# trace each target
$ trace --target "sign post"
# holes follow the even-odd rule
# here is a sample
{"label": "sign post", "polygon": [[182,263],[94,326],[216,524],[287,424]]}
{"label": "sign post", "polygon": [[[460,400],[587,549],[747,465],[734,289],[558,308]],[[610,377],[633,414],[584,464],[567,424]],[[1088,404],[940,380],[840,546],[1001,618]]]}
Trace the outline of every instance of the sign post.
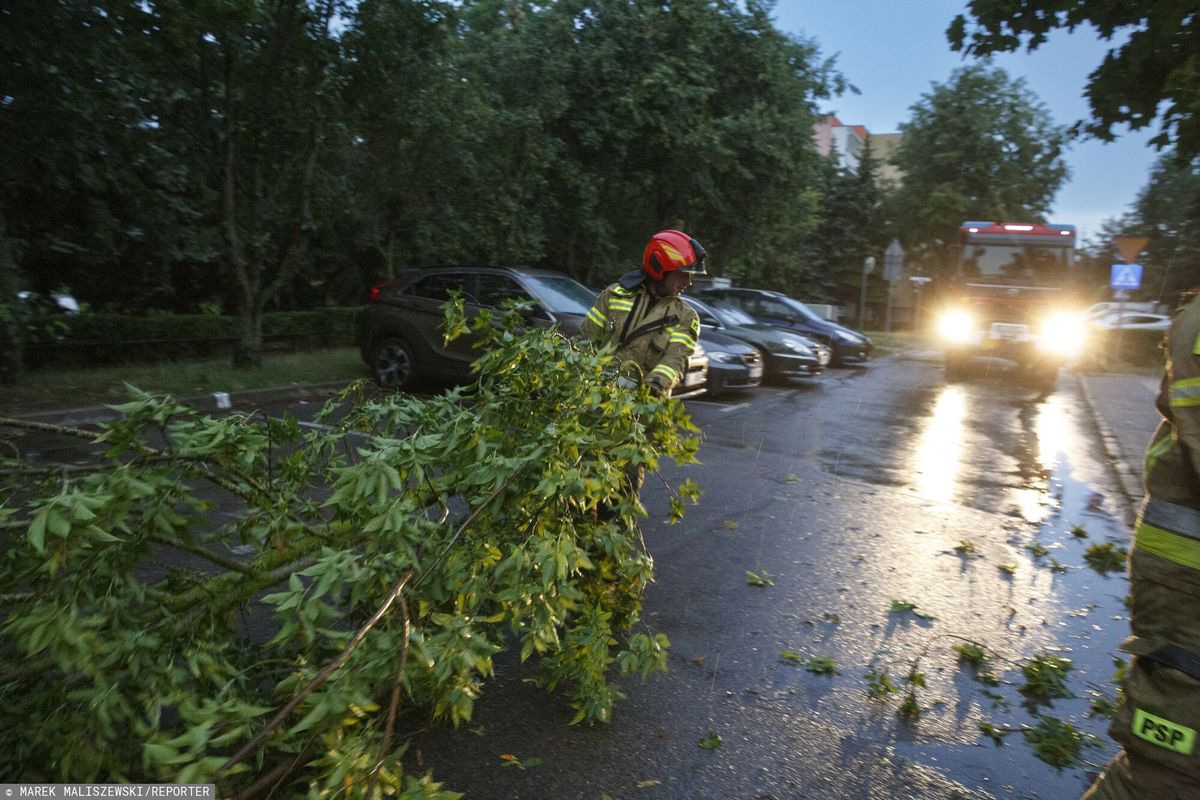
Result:
{"label": "sign post", "polygon": [[890,333],[893,292],[895,281],[900,278],[905,256],[905,251],[897,240],[893,239],[885,251],[883,277],[888,283],[887,298],[885,318],[885,332]]}
{"label": "sign post", "polygon": [[1140,288],[1143,270],[1142,265],[1133,262],[1143,250],[1149,241],[1148,237],[1119,236],[1114,238],[1114,243],[1124,263],[1111,265],[1110,285],[1119,303],[1116,335],[1114,339],[1114,361],[1119,360],[1125,303],[1130,291]]}

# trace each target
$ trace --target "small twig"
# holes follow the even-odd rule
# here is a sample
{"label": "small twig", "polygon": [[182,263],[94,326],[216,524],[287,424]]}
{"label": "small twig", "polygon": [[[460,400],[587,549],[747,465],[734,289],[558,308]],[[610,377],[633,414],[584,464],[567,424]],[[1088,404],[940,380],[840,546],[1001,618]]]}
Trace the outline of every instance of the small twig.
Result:
{"label": "small twig", "polygon": [[0,427],[7,427],[53,433],[91,440],[96,438],[98,432],[81,429],[31,421],[8,417],[0,417]]}
{"label": "small twig", "polygon": [[314,746],[315,740],[310,739],[293,760],[283,762],[245,788],[237,791],[231,796],[231,800],[247,800],[258,795],[265,789],[269,788],[268,799],[272,795],[285,778],[292,773],[299,764],[308,757]]}
{"label": "small twig", "polygon": [[322,685],[332,675],[345,664],[367,634],[387,612],[395,601],[400,598],[406,585],[412,576],[412,571],[408,569],[380,606],[366,623],[362,626],[336,659],[325,667],[312,681],[292,698],[272,719],[268,724],[215,772],[209,778],[215,782],[252,752],[266,737],[270,735],[305,698]]}
{"label": "small twig", "polygon": [[152,542],[177,549],[197,556],[225,569],[253,577],[258,575],[252,568],[245,564],[215,554],[202,547],[168,539],[158,536],[151,536],[147,539]]}
{"label": "small twig", "polygon": [[409,649],[410,619],[406,600],[402,591],[398,597],[402,618],[402,647],[399,664],[396,672],[383,739],[381,743],[378,762],[372,771],[368,791],[367,798],[374,797],[380,771],[389,750],[402,692],[403,677],[405,672]]}

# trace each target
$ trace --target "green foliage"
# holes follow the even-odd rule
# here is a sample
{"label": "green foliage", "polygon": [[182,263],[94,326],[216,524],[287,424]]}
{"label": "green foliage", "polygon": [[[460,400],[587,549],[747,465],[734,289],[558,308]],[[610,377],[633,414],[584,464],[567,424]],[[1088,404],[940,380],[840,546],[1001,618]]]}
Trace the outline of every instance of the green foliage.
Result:
{"label": "green foliage", "polygon": [[1076,538],[1087,538],[1088,534],[1086,528],[1081,525],[1077,524],[1072,526],[1071,535]]}
{"label": "green foliage", "polygon": [[[452,797],[427,780],[405,774],[399,759],[404,740],[384,741],[394,686],[404,709],[458,725],[469,720],[498,652],[511,647],[537,662],[542,684],[565,695],[580,722],[607,721],[620,692],[609,676],[664,670],[668,641],[639,624],[640,596],[654,573],[636,524],[644,510],[624,479],[628,465],[693,462],[699,443],[680,403],[616,387],[606,374],[612,361],[551,331],[516,332],[519,316],[499,321],[486,315],[474,322],[474,334],[486,340],[479,383],[425,400],[400,394],[366,401],[354,387],[323,409],[318,429],[260,416],[209,418],[169,400],[138,393],[100,434],[75,432],[107,449],[97,464],[62,473],[3,454],[3,516],[10,535],[0,569],[0,590],[6,597],[0,640],[6,713],[42,722],[0,730],[0,770],[29,780],[79,782],[114,780],[210,782],[237,749],[249,751],[220,781],[231,793],[285,762],[297,766],[288,780],[323,795],[366,796],[370,780],[403,797]],[[266,722],[290,700],[293,707],[272,732]],[[273,618],[271,637],[262,642],[261,621]]]}
{"label": "green foliage", "polygon": [[990,738],[997,747],[1001,746],[1005,737],[1012,731],[1000,728],[989,722],[981,722],[979,726],[981,733]]}
{"label": "green foliage", "polygon": [[956,645],[954,649],[960,662],[976,666],[982,665],[988,658],[986,648],[982,645],[975,642],[966,642]]}
{"label": "green foliage", "polygon": [[764,569],[761,569],[757,572],[747,570],[745,574],[748,585],[760,588],[765,588],[770,586],[774,586],[774,582],[768,572]]}
{"label": "green foliage", "polygon": [[1067,675],[1073,668],[1072,660],[1043,653],[1038,655],[1028,663],[1022,665],[1022,671],[1026,682],[1021,688],[1021,692],[1034,699],[1041,701],[1057,698],[1068,698],[1073,696],[1066,684]]}
{"label": "green foliage", "polygon": [[723,740],[717,733],[710,731],[708,735],[699,741],[698,746],[703,749],[712,750],[722,747]]}
{"label": "green foliage", "polygon": [[1049,551],[1041,542],[1036,542],[1025,547],[1035,559],[1040,559],[1047,555]]}
{"label": "green foliage", "polygon": [[1022,80],[1010,78],[1004,70],[989,64],[960,67],[942,84],[937,84],[913,106],[911,119],[900,127],[905,136],[891,159],[904,173],[904,182],[891,199],[892,214],[913,259],[924,262],[927,270],[950,269],[958,252],[958,225],[968,219],[1041,220],[1068,175],[1064,160],[1065,133],[1053,123],[1049,110],[1032,95]]}
{"label": "green foliage", "polygon": [[887,668],[879,669],[873,667],[863,676],[868,686],[867,693],[872,699],[883,700],[900,691],[900,687],[892,680]]}
{"label": "green foliage", "polygon": [[807,278],[805,258],[782,259],[818,230],[851,235],[816,273],[823,295],[845,291],[847,262],[862,249],[862,193],[839,183],[824,204],[820,162],[809,136],[819,100],[846,87],[813,42],[779,31],[769,5],[682,0],[672,3],[532,3],[300,0],[283,4],[120,0],[103,5],[64,0],[47,11],[31,0],[18,0],[4,17],[10,34],[0,46],[6,86],[4,151],[0,167],[0,305],[16,287],[46,290],[65,281],[94,307],[117,312],[157,309],[183,314],[215,305],[235,312],[238,363],[249,366],[261,357],[264,312],[356,303],[375,280],[405,269],[448,263],[519,263],[561,269],[595,286],[633,262],[655,227],[685,227],[706,243],[719,270],[785,289]]}
{"label": "green foliage", "polygon": [[1075,128],[1104,141],[1114,139],[1113,127],[1127,125],[1137,131],[1160,117],[1163,129],[1151,142],[1161,147],[1173,144],[1185,161],[1200,154],[1200,99],[1193,90],[1196,80],[1195,54],[1199,35],[1195,25],[1195,5],[1189,0],[1160,0],[1149,5],[1093,1],[1063,4],[1054,0],[1033,0],[1017,3],[1007,0],[970,0],[966,15],[957,16],[946,33],[953,49],[980,56],[1040,47],[1056,29],[1094,26],[1101,39],[1112,44],[1101,63],[1090,73],[1086,92],[1091,110],[1091,119],[1077,123]]}
{"label": "green foliage", "polygon": [[968,540],[962,540],[954,548],[954,552],[960,556],[967,558],[973,557],[977,555],[976,547],[974,543]]}
{"label": "green foliage", "polygon": [[1099,744],[1095,737],[1079,730],[1069,723],[1052,717],[1041,716],[1037,725],[1024,731],[1025,739],[1032,747],[1036,756],[1043,761],[1059,769],[1079,764],[1081,752],[1084,746],[1095,747]]}
{"label": "green foliage", "polygon": [[932,620],[936,618],[933,615],[923,611],[919,610],[917,604],[908,601],[892,598],[890,606],[891,613],[911,613],[916,617],[925,620]]}
{"label": "green foliage", "polygon": [[1112,542],[1091,544],[1085,554],[1085,559],[1091,568],[1102,575],[1111,572],[1119,572],[1125,569],[1127,554],[1126,549]]}
{"label": "green foliage", "polygon": [[917,700],[915,690],[910,689],[906,694],[904,699],[897,709],[898,716],[912,723],[918,722],[922,712],[919,704]]}
{"label": "green foliage", "polygon": [[815,674],[832,675],[837,674],[835,658],[827,656],[815,656],[805,660],[805,669]]}

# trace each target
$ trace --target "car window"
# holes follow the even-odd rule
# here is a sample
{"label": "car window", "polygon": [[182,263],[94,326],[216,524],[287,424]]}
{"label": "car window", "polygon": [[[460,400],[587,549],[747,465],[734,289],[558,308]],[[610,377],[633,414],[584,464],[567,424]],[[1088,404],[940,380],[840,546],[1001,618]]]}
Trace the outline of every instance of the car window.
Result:
{"label": "car window", "polygon": [[532,301],[533,299],[516,281],[506,275],[485,273],[478,276],[478,286],[476,295],[481,305],[492,307],[501,307],[506,300],[523,301]]}
{"label": "car window", "polygon": [[450,300],[450,292],[454,290],[462,292],[464,299],[470,302],[475,302],[473,294],[470,290],[469,278],[466,274],[446,273],[441,273],[421,278],[414,283],[408,292],[414,296],[436,300],[442,302]]}
{"label": "car window", "polygon": [[736,326],[745,325],[754,325],[756,322],[753,317],[740,308],[733,306],[724,306],[718,304],[715,309],[716,313],[726,325],[732,325]]}
{"label": "car window", "polygon": [[540,275],[525,277],[530,287],[545,307],[556,313],[587,315],[597,297],[591,290],[567,276],[553,276]]}
{"label": "car window", "polygon": [[697,312],[701,326],[720,327],[720,319],[710,307],[697,301],[692,298],[684,298],[687,303]]}

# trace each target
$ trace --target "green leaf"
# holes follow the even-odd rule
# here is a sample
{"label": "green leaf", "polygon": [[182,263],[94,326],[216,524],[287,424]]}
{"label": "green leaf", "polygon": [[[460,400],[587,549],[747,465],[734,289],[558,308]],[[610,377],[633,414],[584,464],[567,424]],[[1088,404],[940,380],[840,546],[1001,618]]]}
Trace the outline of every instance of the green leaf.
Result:
{"label": "green leaf", "polygon": [[700,740],[698,744],[700,748],[708,750],[713,750],[723,746],[723,740],[716,732],[710,731],[707,736]]}
{"label": "green leaf", "polygon": [[774,583],[769,574],[765,570],[761,570],[757,573],[750,571],[746,571],[746,580],[749,585],[762,588],[773,586]]}

